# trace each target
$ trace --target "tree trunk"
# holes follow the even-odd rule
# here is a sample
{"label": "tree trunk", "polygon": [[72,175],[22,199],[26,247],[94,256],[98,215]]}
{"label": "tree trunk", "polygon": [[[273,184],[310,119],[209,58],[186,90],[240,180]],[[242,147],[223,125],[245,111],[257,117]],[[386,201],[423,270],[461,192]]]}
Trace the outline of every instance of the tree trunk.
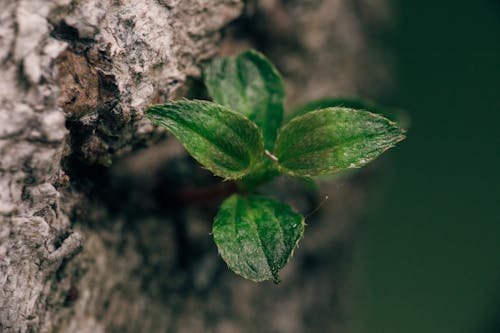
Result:
{"label": "tree trunk", "polygon": [[[304,240],[290,265],[283,272],[281,285],[249,283],[230,272],[218,256],[210,235],[210,225],[221,197],[203,189],[221,186],[186,155],[177,143],[143,117],[147,106],[181,96],[203,96],[199,64],[216,55],[223,27],[222,52],[231,52],[254,45],[274,59],[287,80],[290,105],[315,97],[343,94],[376,94],[385,73],[377,62],[377,53],[367,40],[366,28],[372,29],[386,18],[381,1],[314,0],[308,1],[250,0],[245,6],[238,0],[86,0],[1,0],[0,36],[0,332],[289,332],[341,331],[349,300],[344,271],[349,258],[355,224],[361,210],[364,194],[359,177],[349,180],[324,181],[320,193],[331,197],[319,212],[309,217]],[[319,199],[300,183],[277,182],[270,187],[274,194],[284,198],[305,213],[314,209]],[[226,24],[242,15],[227,28]]]}

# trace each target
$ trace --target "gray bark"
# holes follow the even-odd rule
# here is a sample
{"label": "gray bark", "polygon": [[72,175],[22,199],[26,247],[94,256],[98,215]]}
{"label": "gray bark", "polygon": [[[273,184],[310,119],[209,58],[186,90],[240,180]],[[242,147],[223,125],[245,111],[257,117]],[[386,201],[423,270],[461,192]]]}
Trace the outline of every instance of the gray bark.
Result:
{"label": "gray bark", "polygon": [[[217,54],[220,30],[244,11],[243,4],[237,0],[139,0],[135,1],[1,0],[0,36],[0,332],[305,332],[341,330],[349,300],[344,271],[348,262],[354,227],[362,206],[364,192],[356,181],[323,181],[322,193],[331,197],[321,211],[309,219],[309,227],[293,262],[284,270],[282,285],[250,283],[229,272],[219,257],[208,232],[218,203],[196,203],[196,196],[185,194],[216,182],[190,160],[176,142],[167,138],[164,130],[154,128],[143,116],[148,105],[188,94],[201,94],[194,88],[199,80],[199,63]],[[383,82],[374,51],[363,28],[380,22],[380,1],[370,7],[366,1],[325,0],[286,2],[268,0],[247,4],[244,17],[227,29],[222,52],[230,52],[253,44],[267,52],[285,74],[290,94],[289,105],[313,97],[362,92],[376,93],[372,82]],[[276,182],[271,190],[306,213],[317,205],[301,184]],[[365,17],[356,8],[364,8]]]}

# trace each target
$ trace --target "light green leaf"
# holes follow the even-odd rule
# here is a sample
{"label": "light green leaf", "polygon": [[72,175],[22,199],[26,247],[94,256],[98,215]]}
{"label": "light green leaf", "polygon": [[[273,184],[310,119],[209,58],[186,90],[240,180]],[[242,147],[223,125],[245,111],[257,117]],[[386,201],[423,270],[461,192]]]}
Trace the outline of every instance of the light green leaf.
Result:
{"label": "light green leaf", "polygon": [[208,101],[186,100],[151,107],[147,111],[147,117],[155,123],[166,127],[184,146],[191,155],[201,164],[216,175],[228,179],[238,179],[249,173],[254,165],[263,154],[263,145],[262,134],[256,125],[242,115],[223,106]]}
{"label": "light green leaf", "polygon": [[379,114],[397,123],[402,128],[406,130],[410,127],[410,118],[408,114],[402,110],[391,108],[381,107],[371,102],[353,98],[323,98],[299,106],[293,110],[287,118],[289,120],[309,112],[330,107],[341,107],[372,112],[373,113]]}
{"label": "light green leaf", "polygon": [[236,273],[253,281],[262,281],[272,279],[279,283],[278,271],[284,267],[292,256],[295,248],[304,231],[304,219],[287,205],[261,196],[244,196],[234,195],[224,201],[214,222],[213,229],[213,237],[221,255],[229,267]]}
{"label": "light green leaf", "polygon": [[226,57],[215,59],[204,70],[204,80],[209,93],[217,103],[227,106],[243,114],[256,123],[262,130],[266,149],[271,149],[274,144],[278,130],[282,123],[283,117],[283,101],[285,93],[283,82],[279,73],[269,61],[261,54],[255,51],[247,51],[236,57]]}
{"label": "light green leaf", "polygon": [[284,173],[296,176],[315,176],[333,173],[344,169],[361,167],[374,159],[400,141],[404,139],[404,130],[400,129],[396,124],[381,116],[369,112],[337,107],[333,107],[310,112],[295,118],[283,127],[278,136],[274,154],[277,158],[280,170]]}

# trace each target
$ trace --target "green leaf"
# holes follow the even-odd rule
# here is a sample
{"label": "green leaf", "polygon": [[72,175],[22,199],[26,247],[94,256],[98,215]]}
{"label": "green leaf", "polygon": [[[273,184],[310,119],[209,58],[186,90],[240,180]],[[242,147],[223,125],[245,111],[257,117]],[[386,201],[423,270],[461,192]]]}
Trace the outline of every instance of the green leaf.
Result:
{"label": "green leaf", "polygon": [[201,164],[216,175],[228,179],[238,179],[249,173],[254,165],[263,154],[263,147],[262,134],[255,124],[240,114],[220,105],[207,101],[185,100],[151,107],[147,111],[147,117],[155,123],[166,127],[184,146],[191,155]]}
{"label": "green leaf", "polygon": [[329,107],[341,107],[359,110],[363,110],[382,115],[391,120],[397,122],[398,126],[404,129],[408,129],[410,124],[410,119],[407,113],[398,109],[381,107],[367,101],[351,98],[323,98],[299,106],[287,117],[287,121],[309,112]]}
{"label": "green leaf", "polygon": [[284,86],[281,76],[271,63],[261,54],[255,51],[246,51],[238,56],[219,58],[210,63],[204,70],[204,80],[209,93],[217,103],[227,106],[243,114],[256,123],[262,129],[266,149],[271,149],[274,144],[278,130],[282,123],[283,117],[283,101],[285,93]]}
{"label": "green leaf", "polygon": [[213,229],[213,237],[223,259],[233,272],[253,281],[262,281],[272,279],[279,283],[278,271],[284,267],[292,256],[295,248],[304,231],[304,219],[287,205],[261,196],[245,196],[233,195],[224,201],[214,222]]}
{"label": "green leaf", "polygon": [[284,173],[296,176],[315,176],[333,173],[344,169],[361,167],[374,159],[400,141],[404,139],[404,130],[400,129],[396,124],[381,116],[369,112],[337,107],[333,107],[310,112],[295,118],[282,128],[278,137],[274,154],[278,160],[280,171]]}

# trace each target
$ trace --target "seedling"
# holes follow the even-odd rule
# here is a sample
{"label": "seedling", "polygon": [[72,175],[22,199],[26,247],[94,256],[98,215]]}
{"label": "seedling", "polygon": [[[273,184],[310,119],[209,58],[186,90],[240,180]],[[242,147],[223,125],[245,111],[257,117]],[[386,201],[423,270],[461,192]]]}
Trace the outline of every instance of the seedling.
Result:
{"label": "seedling", "polygon": [[261,54],[255,51],[246,51],[238,56],[217,58],[204,69],[204,80],[209,93],[215,101],[185,100],[150,107],[147,111],[147,117],[155,123],[168,129],[197,161],[217,176],[237,182],[241,193],[232,195],[223,202],[213,224],[213,237],[222,258],[234,272],[252,281],[279,280],[278,273],[289,261],[304,231],[304,218],[288,205],[256,194],[256,188],[261,184],[279,175],[285,175],[308,178],[333,173],[350,168],[358,168],[368,163],[404,138],[404,131],[393,122],[382,116],[363,110],[338,106],[334,100],[327,103],[327,107],[321,108],[319,103],[299,108],[297,115],[283,124],[283,102],[285,94],[283,80],[272,64]]}

